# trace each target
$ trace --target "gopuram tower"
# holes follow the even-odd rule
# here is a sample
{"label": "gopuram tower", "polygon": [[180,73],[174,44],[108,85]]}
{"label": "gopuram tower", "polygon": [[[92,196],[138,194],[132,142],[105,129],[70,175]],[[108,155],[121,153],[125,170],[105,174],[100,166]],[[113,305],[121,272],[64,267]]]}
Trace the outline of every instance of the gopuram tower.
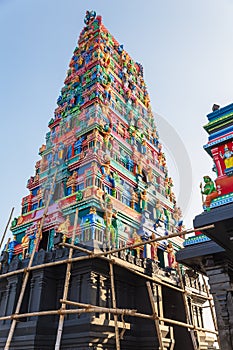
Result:
{"label": "gopuram tower", "polygon": [[[46,143],[39,148],[41,160],[36,163],[35,174],[28,180],[27,187],[30,193],[22,201],[22,215],[12,222],[12,231],[15,236],[15,244],[12,256],[19,254],[20,258],[25,258],[33,249],[35,234],[43,214],[50,187],[56,172],[55,184],[38,249],[53,251],[55,232],[59,232],[59,225],[66,222],[67,230],[63,231],[63,240],[69,241],[74,221],[75,209],[79,208],[79,217],[76,241],[90,246],[121,247],[134,240],[147,239],[154,233],[163,235],[181,229],[181,211],[177,208],[172,186],[172,180],[169,176],[164,155],[151,109],[149,96],[143,76],[143,67],[138,63],[134,62],[124,49],[105,28],[100,17],[90,13],[85,18],[85,27],[81,33],[71,60],[63,88],[57,102],[58,106],[48,125],[50,130],[46,135]],[[166,265],[167,261],[163,254],[165,246],[161,244],[158,248],[159,261]],[[148,249],[138,253],[138,257],[151,258],[151,253]],[[178,238],[173,241],[174,249],[179,249],[182,240]]]}
{"label": "gopuram tower", "polygon": [[[190,349],[195,349],[195,336],[186,328],[159,323],[151,315],[151,319],[131,317],[126,311],[118,315],[107,312],[107,308],[129,309],[146,314],[152,314],[187,323],[187,318],[177,275],[175,253],[181,247],[183,239],[178,236],[169,241],[165,240],[140,245],[140,243],[181,231],[182,227],[181,211],[176,202],[166,164],[166,159],[162,149],[151,108],[149,96],[143,76],[143,67],[133,60],[103,25],[101,17],[93,11],[87,11],[82,31],[70,62],[66,78],[53,117],[49,122],[49,131],[46,135],[46,143],[39,148],[40,160],[36,163],[34,176],[29,179],[27,185],[30,194],[23,198],[21,215],[13,220],[11,227],[14,238],[5,245],[1,260],[0,291],[0,349],[135,349],[181,349],[184,344]],[[71,300],[84,308],[85,312],[69,314],[63,320],[64,312],[73,309],[66,301]],[[92,313],[85,308],[87,304],[98,307]],[[62,306],[63,311],[53,312]],[[47,314],[39,315],[49,309]]]}

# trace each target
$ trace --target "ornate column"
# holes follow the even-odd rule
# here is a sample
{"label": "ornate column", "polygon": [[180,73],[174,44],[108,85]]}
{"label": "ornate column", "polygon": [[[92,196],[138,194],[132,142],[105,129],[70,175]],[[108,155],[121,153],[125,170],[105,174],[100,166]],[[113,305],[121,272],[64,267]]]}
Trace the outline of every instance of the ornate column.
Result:
{"label": "ornate column", "polygon": [[219,156],[219,151],[217,146],[216,148],[212,148],[211,151],[216,167],[218,176],[219,177],[224,175],[222,170]]}

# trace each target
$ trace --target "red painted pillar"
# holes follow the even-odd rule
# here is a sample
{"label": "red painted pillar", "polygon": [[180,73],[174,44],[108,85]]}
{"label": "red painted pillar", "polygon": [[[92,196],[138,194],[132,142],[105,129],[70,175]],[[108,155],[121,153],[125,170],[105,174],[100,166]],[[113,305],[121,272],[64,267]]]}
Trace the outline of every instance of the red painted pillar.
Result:
{"label": "red painted pillar", "polygon": [[225,175],[223,173],[223,171],[221,165],[219,153],[218,147],[214,148],[211,151],[213,158],[213,159],[215,163],[218,175],[218,177]]}

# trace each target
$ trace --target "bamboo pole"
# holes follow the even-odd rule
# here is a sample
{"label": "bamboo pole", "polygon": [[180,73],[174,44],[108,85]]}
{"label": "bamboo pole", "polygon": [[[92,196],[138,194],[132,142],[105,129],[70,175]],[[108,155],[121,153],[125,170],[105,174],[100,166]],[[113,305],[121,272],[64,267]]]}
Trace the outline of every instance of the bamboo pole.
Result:
{"label": "bamboo pole", "polygon": [[[28,317],[44,316],[60,314],[71,314],[94,313],[110,313],[118,315],[127,315],[129,316],[153,320],[155,316],[139,313],[135,310],[123,309],[117,309],[95,306],[88,304],[79,303],[61,299],[61,302],[68,304],[68,305],[83,306],[83,309],[77,309],[53,310],[33,312],[30,313],[16,314],[13,315],[0,317],[0,321],[3,320],[18,319]],[[190,329],[193,329],[205,332],[215,334],[219,333],[213,330],[195,326],[182,322],[162,317],[158,317],[159,320],[169,324],[173,324]]]}
{"label": "bamboo pole", "polygon": [[[111,309],[103,307],[90,305],[91,304],[86,304],[77,302],[69,301],[65,301],[61,300],[62,302],[66,302],[67,304],[79,307],[86,308],[86,310],[92,310],[95,306],[95,311],[93,312],[112,313],[121,314],[126,315],[149,319],[154,319],[154,315],[148,315],[136,312],[137,310],[117,309]],[[186,328],[195,329],[206,332],[215,334],[219,333],[215,331],[203,328],[194,326],[195,325],[190,325],[186,323],[158,316],[158,319],[163,322],[177,325],[182,326]]]}
{"label": "bamboo pole", "polygon": [[12,216],[14,211],[14,206],[12,209],[6,225],[2,238],[0,244],[0,251],[2,247],[2,245],[3,244],[8,228],[11,221]]}
{"label": "bamboo pole", "polygon": [[[64,322],[64,319],[65,315],[61,313],[60,316],[59,321],[55,346],[55,350],[59,350],[60,348],[62,334]],[[63,296],[63,300],[66,300],[68,295],[69,283],[70,282],[71,270],[72,262],[68,262],[67,264],[67,268],[66,273],[64,287]],[[77,226],[78,220],[78,209],[76,209],[75,217],[71,243],[72,245],[74,244]],[[71,261],[73,253],[73,248],[70,248],[69,253],[69,258]],[[61,311],[62,311],[66,308],[66,304],[64,303],[62,303],[61,307]]]}
{"label": "bamboo pole", "polygon": [[[217,320],[216,319],[214,308],[210,298],[208,300],[210,309],[213,322],[215,330],[216,331],[218,332]],[[207,296],[210,297],[210,295],[208,287],[204,277],[202,273],[202,278],[206,292]],[[217,335],[217,341],[219,346],[220,346],[220,342],[219,335]]]}
{"label": "bamboo pole", "polygon": [[[110,260],[109,262],[110,272],[111,287],[112,301],[112,305],[115,310],[117,308],[116,303],[115,287],[114,282],[114,277],[113,264]],[[116,314],[114,314],[115,333],[116,341],[116,350],[120,350],[120,340],[119,335],[118,322],[118,318]]]}
{"label": "bamboo pole", "polygon": [[159,350],[164,350],[162,335],[161,331],[160,326],[159,320],[156,308],[154,300],[154,298],[150,282],[148,280],[146,283],[148,292],[151,305],[153,313],[154,321],[157,334],[159,342]]}
{"label": "bamboo pole", "polygon": [[[40,224],[36,237],[33,250],[29,260],[28,267],[29,269],[32,265],[35,254],[41,237],[44,222],[48,211],[48,207],[53,194],[53,191],[57,173],[58,169],[56,169],[56,171],[54,175],[53,180],[47,200],[43,215]],[[23,279],[22,285],[15,311],[15,314],[19,314],[22,303],[26,288],[29,277],[29,271],[31,270],[26,269],[24,274]],[[8,336],[6,344],[4,348],[4,350],[9,350],[16,325],[16,319],[13,319],[11,325]]]}
{"label": "bamboo pole", "polygon": [[[190,314],[188,309],[188,305],[187,296],[186,292],[182,293],[186,318],[187,323],[190,324],[191,324],[191,319]],[[191,337],[194,349],[197,350],[198,350],[198,346],[196,336],[195,338],[195,334],[193,330],[190,330]],[[177,269],[180,281],[181,287],[184,291],[185,291],[185,288],[181,272],[179,263],[177,266]]]}
{"label": "bamboo pole", "polygon": [[89,255],[94,255],[94,252],[91,250],[86,249],[82,247],[72,244],[67,243],[63,242],[65,243],[60,243],[59,246],[63,246],[68,248],[72,248],[79,251],[83,252]]}
{"label": "bamboo pole", "polygon": [[138,314],[136,309],[123,309],[115,308],[117,309],[112,308],[108,308],[100,306],[96,306],[89,304],[78,302],[76,302],[68,300],[64,301],[65,300],[60,299],[60,302],[63,302],[69,305],[75,306],[88,309],[95,307],[99,310],[104,310],[103,313],[108,312],[110,313],[110,311],[105,311],[107,310],[111,310],[111,313],[114,313],[118,315],[124,314],[122,315],[136,315]]}

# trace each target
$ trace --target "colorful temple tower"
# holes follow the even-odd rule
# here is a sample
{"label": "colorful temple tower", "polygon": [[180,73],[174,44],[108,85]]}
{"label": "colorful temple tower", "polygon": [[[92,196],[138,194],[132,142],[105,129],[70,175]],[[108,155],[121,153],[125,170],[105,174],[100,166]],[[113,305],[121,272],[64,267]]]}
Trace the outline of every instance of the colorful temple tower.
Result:
{"label": "colorful temple tower", "polygon": [[233,131],[232,122],[233,118],[233,104],[221,108],[215,104],[211,113],[207,115],[208,120],[208,124],[204,126],[209,135],[208,143],[203,147],[213,159],[214,165],[212,170],[216,173],[216,178],[214,181],[208,176],[204,176],[204,183],[201,187],[201,191],[203,198],[203,204],[204,212],[194,218],[194,228],[200,228],[208,225],[209,228],[201,231],[196,236],[187,238],[184,243],[185,248],[180,251],[177,256],[178,261],[190,266],[195,271],[200,271],[208,276],[212,294],[213,294],[218,324],[220,343],[221,348],[229,350],[233,348],[232,323],[233,316],[232,303],[233,271],[233,243],[232,245],[233,236]]}
{"label": "colorful temple tower", "polygon": [[[168,175],[165,156],[162,150],[150,104],[149,96],[143,76],[143,67],[134,61],[103,25],[101,17],[95,17],[95,13],[88,13],[85,19],[86,26],[81,33],[70,63],[64,86],[57,101],[58,106],[49,124],[50,131],[46,134],[46,143],[41,146],[39,153],[41,160],[36,163],[35,174],[28,181],[27,187],[30,193],[22,201],[22,215],[12,222],[12,231],[15,237],[14,248],[9,259],[18,254],[23,258],[31,253],[36,231],[42,217],[46,199],[56,171],[56,178],[54,191],[38,248],[50,251],[54,250],[54,236],[63,222],[68,222],[64,240],[69,241],[73,226],[75,209],[79,208],[79,221],[76,242],[98,246],[119,247],[135,240],[147,239],[156,231],[157,235],[180,230],[182,225],[181,212],[177,206],[172,188],[172,180]],[[176,250],[181,246],[182,241],[178,236],[173,243]],[[161,260],[166,246],[163,242],[159,248],[159,256]],[[140,251],[140,257],[151,257],[151,251]]]}
{"label": "colorful temple tower", "polygon": [[[40,160],[36,163],[34,176],[29,179],[27,185],[30,194],[22,199],[22,214],[12,222],[13,239],[7,243],[1,258],[0,291],[0,349],[95,349],[164,349],[198,349],[213,349],[214,339],[206,338],[201,309],[205,300],[202,286],[187,290],[190,299],[194,300],[197,310],[196,319],[199,325],[188,330],[191,320],[184,291],[185,277],[180,279],[176,269],[175,253],[182,245],[183,239],[179,236],[183,226],[181,211],[176,202],[166,164],[166,159],[160,144],[141,65],[133,60],[103,25],[101,17],[93,11],[86,11],[85,24],[70,62],[64,86],[57,101],[58,106],[49,124],[49,131],[46,135],[46,143],[39,148]],[[62,297],[85,307],[85,312],[78,314],[63,302]],[[121,317],[107,311],[110,307],[121,310]],[[145,315],[144,319],[135,317],[136,310]],[[166,235],[177,233],[177,237],[167,240]],[[69,312],[64,323],[62,318],[65,311]],[[93,312],[88,311],[88,305],[94,305]],[[160,236],[161,240],[157,243],[152,240]],[[135,248],[130,246],[139,243]]]}

